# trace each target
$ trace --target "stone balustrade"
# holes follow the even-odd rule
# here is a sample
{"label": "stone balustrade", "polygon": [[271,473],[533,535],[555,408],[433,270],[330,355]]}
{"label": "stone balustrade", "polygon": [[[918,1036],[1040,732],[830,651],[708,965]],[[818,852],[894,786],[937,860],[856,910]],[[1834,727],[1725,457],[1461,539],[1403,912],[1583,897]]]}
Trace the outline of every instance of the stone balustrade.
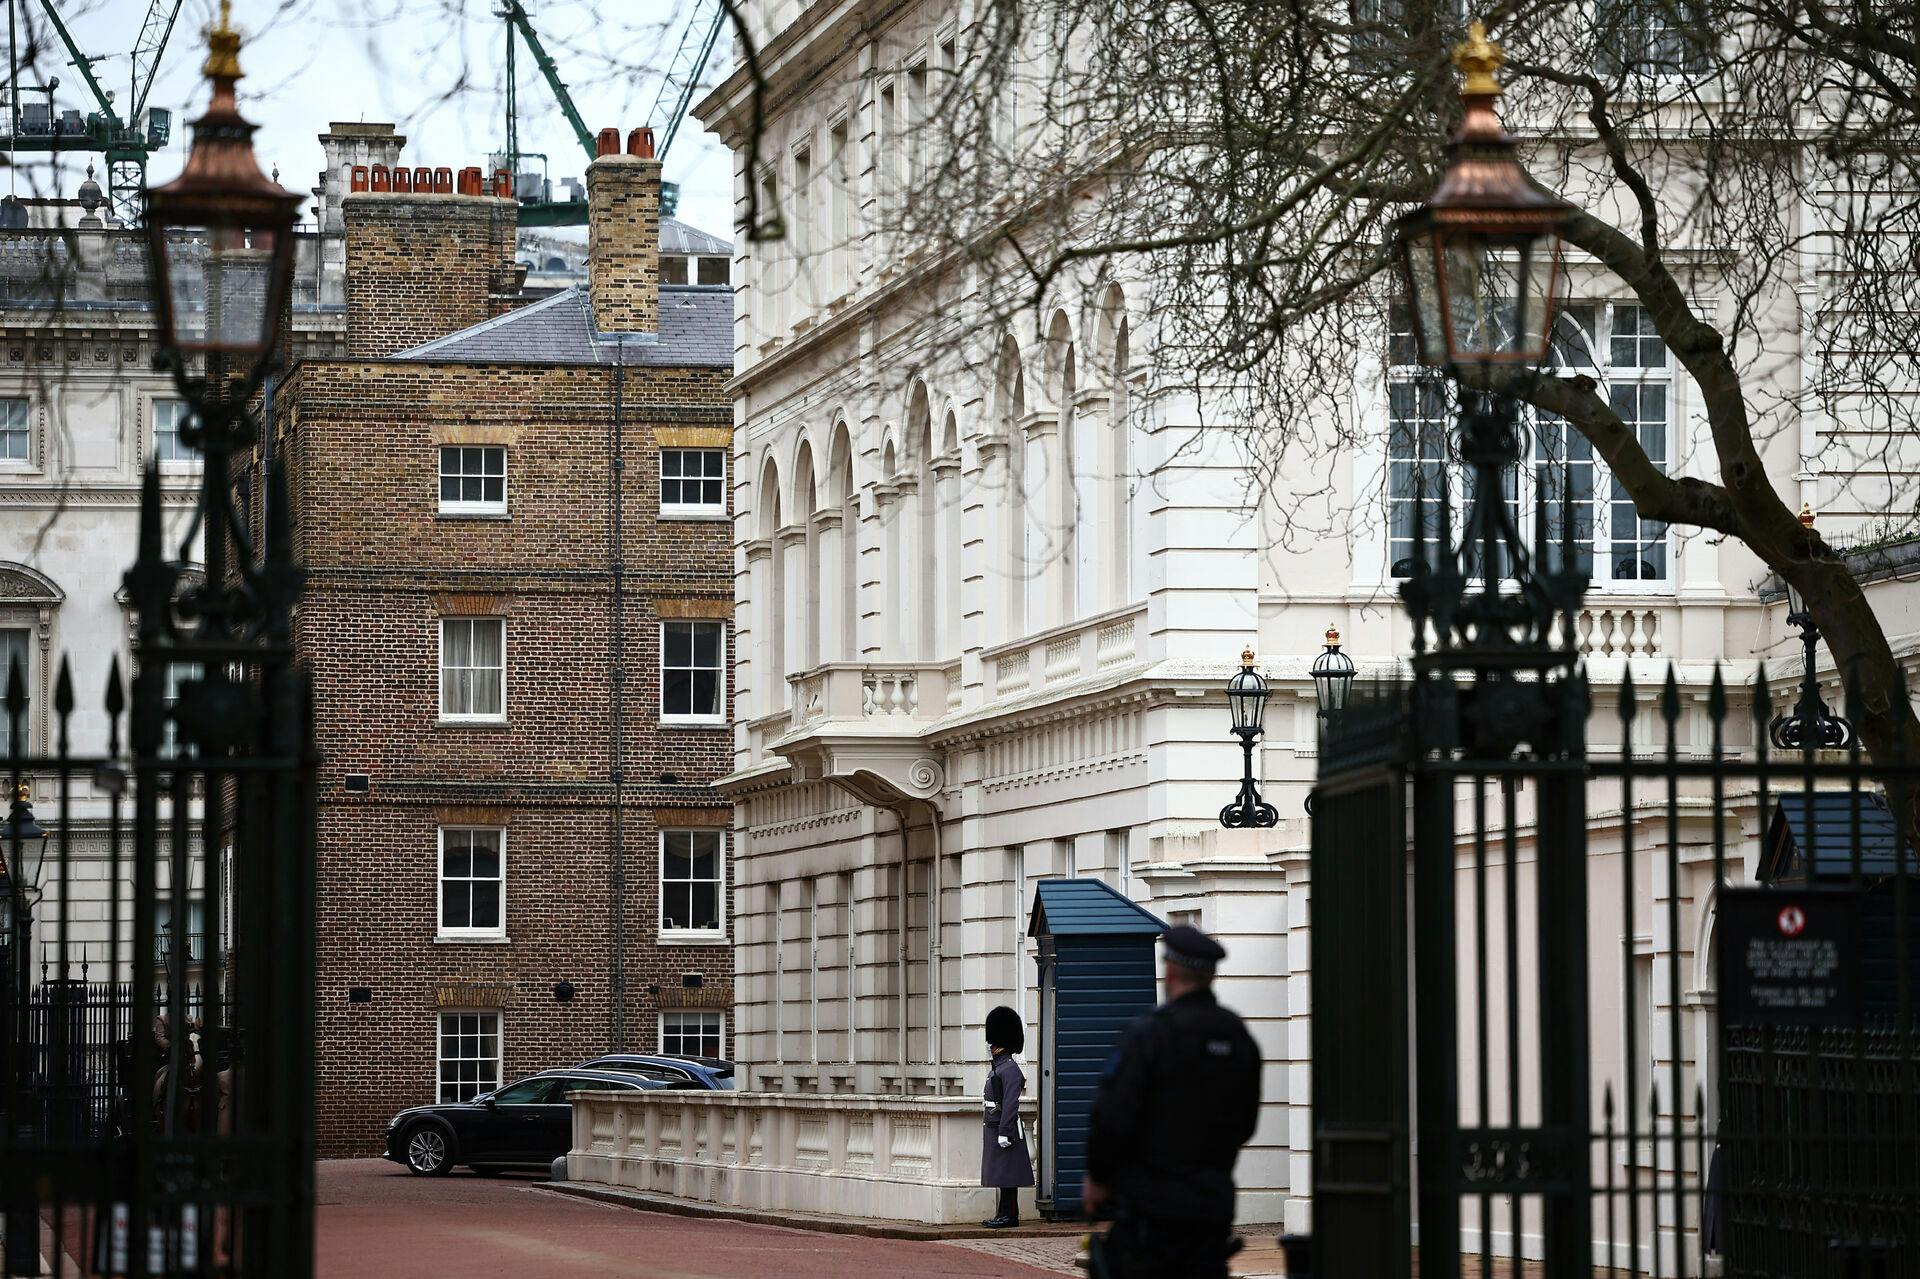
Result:
{"label": "stone balustrade", "polygon": [[937,719],[949,709],[949,666],[937,663],[832,662],[789,678],[795,689],[788,731],[797,731],[822,721],[856,721],[879,727],[904,726],[910,722]]}
{"label": "stone balustrade", "polygon": [[[648,1091],[571,1093],[573,1134],[567,1173],[569,1181],[603,1184],[728,1207],[816,1213],[935,1224],[975,1222],[993,1214],[994,1192],[978,1186],[982,1137],[981,1104],[977,1098],[835,1094]],[[1024,1215],[1032,1215],[1031,1189],[1022,1192]],[[1034,1131],[1031,1106],[1022,1110],[1029,1134]]]}
{"label": "stone balustrade", "polygon": [[1086,678],[1135,661],[1145,641],[1146,614],[1144,608],[1132,608],[1099,615],[988,650],[983,655],[987,699],[1020,695]]}

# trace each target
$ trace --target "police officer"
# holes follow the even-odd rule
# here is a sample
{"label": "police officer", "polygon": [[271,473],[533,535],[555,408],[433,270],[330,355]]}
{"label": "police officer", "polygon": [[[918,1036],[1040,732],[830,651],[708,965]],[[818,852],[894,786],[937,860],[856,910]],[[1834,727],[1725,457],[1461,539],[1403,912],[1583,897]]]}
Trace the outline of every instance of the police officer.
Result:
{"label": "police officer", "polygon": [[1103,1075],[1091,1111],[1083,1205],[1090,1215],[1111,1214],[1115,1221],[1101,1248],[1110,1274],[1116,1279],[1214,1279],[1228,1275],[1234,1205],[1232,1171],[1239,1149],[1253,1135],[1259,1107],[1261,1055],[1239,1016],[1215,1002],[1210,983],[1225,949],[1198,929],[1182,926],[1168,930],[1163,939],[1165,1002],[1129,1026]]}

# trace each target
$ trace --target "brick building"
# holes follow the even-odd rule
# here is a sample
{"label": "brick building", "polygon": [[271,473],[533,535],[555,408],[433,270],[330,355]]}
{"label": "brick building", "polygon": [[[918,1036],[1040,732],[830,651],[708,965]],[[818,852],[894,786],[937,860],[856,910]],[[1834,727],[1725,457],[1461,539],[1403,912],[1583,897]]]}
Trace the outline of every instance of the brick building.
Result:
{"label": "brick building", "polygon": [[464,1098],[506,1079],[617,1047],[725,1053],[730,1043],[731,949],[726,904],[727,806],[707,785],[729,766],[730,488],[732,297],[730,287],[659,284],[659,163],[616,153],[591,166],[588,283],[532,302],[517,293],[513,202],[478,195],[361,193],[345,197],[348,354],[298,363],[277,400],[273,446],[288,463],[294,539],[310,578],[296,621],[296,646],[314,670],[319,748],[319,1137],[326,1155],[365,1155],[380,1147],[386,1118],[407,1104]]}

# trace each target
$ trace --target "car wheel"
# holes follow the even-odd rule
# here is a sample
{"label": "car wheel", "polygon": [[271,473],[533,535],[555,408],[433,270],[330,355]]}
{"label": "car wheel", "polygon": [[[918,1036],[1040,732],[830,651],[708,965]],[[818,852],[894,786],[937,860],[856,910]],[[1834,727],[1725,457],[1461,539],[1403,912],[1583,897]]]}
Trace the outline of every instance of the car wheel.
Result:
{"label": "car wheel", "polygon": [[406,1138],[405,1148],[407,1167],[416,1175],[436,1176],[445,1175],[451,1170],[453,1159],[450,1138],[446,1130],[434,1124],[422,1124],[412,1130]]}

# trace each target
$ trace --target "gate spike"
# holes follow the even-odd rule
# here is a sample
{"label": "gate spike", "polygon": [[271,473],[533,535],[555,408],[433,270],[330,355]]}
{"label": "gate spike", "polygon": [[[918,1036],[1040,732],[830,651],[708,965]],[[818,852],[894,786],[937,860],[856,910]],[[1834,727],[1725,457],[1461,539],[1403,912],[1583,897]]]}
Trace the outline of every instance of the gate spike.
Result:
{"label": "gate spike", "polygon": [[1752,712],[1763,743],[1772,717],[1771,697],[1764,660],[1757,664],[1752,702]]}
{"label": "gate spike", "polygon": [[1711,718],[1717,723],[1724,720],[1727,708],[1725,688],[1720,661],[1714,663],[1709,689],[1708,702],[1708,711]]}
{"label": "gate spike", "polygon": [[104,700],[104,705],[108,715],[108,731],[109,735],[108,754],[111,759],[119,756],[120,718],[125,706],[125,693],[117,654],[111,658]]}
{"label": "gate spike", "polygon": [[1630,662],[1623,673],[1619,694],[1619,715],[1623,724],[1630,725],[1635,717],[1637,700]]}
{"label": "gate spike", "polygon": [[1681,708],[1674,663],[1669,660],[1661,700],[1661,712],[1669,727],[1670,731],[1678,720]]}
{"label": "gate spike", "polygon": [[61,661],[55,689],[54,709],[63,717],[71,714],[75,704],[70,666],[70,657],[63,655]]}

